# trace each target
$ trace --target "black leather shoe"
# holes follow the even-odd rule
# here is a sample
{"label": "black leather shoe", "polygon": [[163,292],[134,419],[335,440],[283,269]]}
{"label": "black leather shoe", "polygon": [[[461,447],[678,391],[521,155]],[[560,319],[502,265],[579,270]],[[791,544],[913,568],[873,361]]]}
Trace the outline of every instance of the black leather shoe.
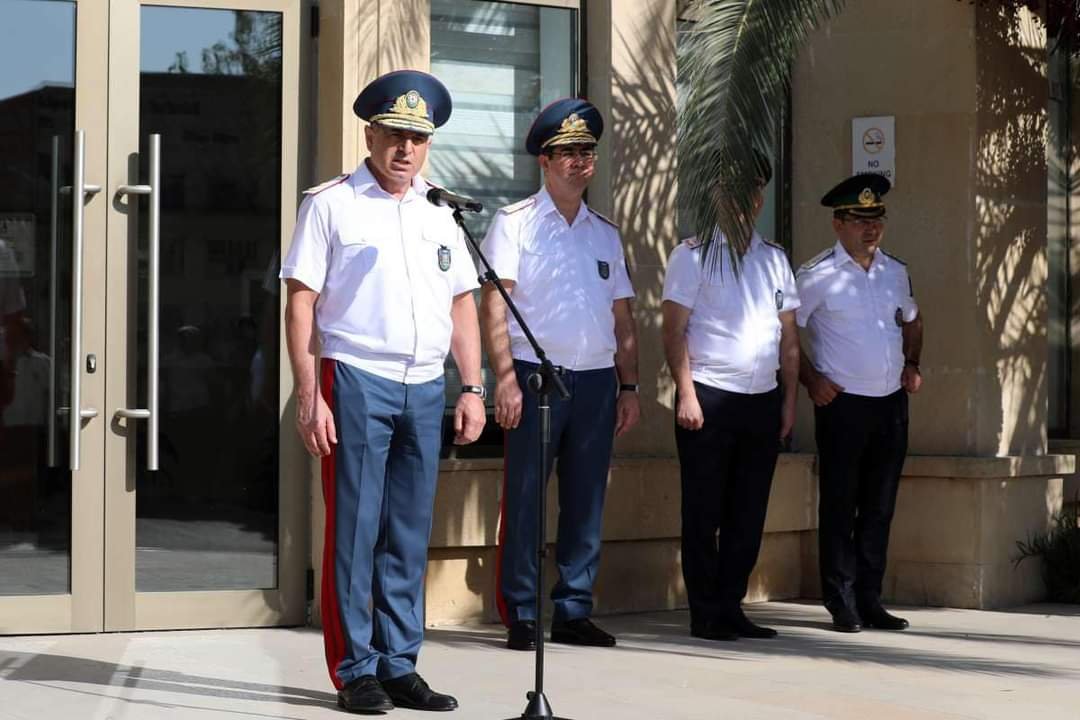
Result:
{"label": "black leather shoe", "polygon": [[381,714],[394,709],[394,704],[380,683],[374,675],[363,675],[347,683],[338,693],[338,706],[349,712],[364,714]]}
{"label": "black leather shoe", "polygon": [[553,622],[550,635],[551,642],[577,645],[603,647],[611,647],[616,645],[615,637],[601,629],[586,617],[573,620]]}
{"label": "black leather shoe", "polygon": [[741,609],[731,615],[722,619],[719,624],[741,638],[761,639],[769,639],[777,637],[778,633],[775,629],[758,625],[752,622]]}
{"label": "black leather shoe", "polygon": [[738,639],[738,635],[731,629],[714,621],[711,620],[707,621],[692,621],[690,627],[690,634],[694,637],[708,640],[721,641],[734,641]]}
{"label": "black leather shoe", "polygon": [[458,708],[458,702],[454,697],[433,691],[418,673],[414,673],[383,681],[382,685],[394,707],[428,711],[450,711]]}
{"label": "black leather shoe", "polygon": [[909,622],[905,619],[890,614],[880,604],[859,611],[865,627],[886,630],[903,630],[909,628]]}
{"label": "black leather shoe", "polygon": [[842,608],[832,613],[832,625],[833,629],[839,632],[852,633],[857,633],[862,631],[862,621],[857,613],[849,608]]}
{"label": "black leather shoe", "polygon": [[507,648],[514,650],[528,651],[536,649],[535,636],[536,626],[534,621],[530,620],[519,620],[511,623],[508,629],[507,636]]}

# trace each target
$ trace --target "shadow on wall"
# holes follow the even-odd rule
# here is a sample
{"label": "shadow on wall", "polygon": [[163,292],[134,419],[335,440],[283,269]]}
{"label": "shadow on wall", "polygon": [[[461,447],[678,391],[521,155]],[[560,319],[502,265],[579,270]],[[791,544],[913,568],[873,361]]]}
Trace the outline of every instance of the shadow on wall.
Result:
{"label": "shadow on wall", "polygon": [[676,144],[675,41],[674,19],[665,3],[653,2],[638,15],[630,29],[614,28],[612,57],[611,152],[613,213],[620,223],[624,246],[636,290],[635,311],[638,327],[643,416],[641,426],[622,443],[634,452],[658,455],[674,455],[672,403],[674,386],[664,360],[661,339],[661,301],[667,256],[678,242],[676,220]]}
{"label": "shadow on wall", "polygon": [[1017,11],[998,4],[979,4],[976,10],[978,131],[975,150],[974,209],[974,262],[978,321],[983,327],[981,355],[976,361],[979,374],[976,404],[968,414],[973,417],[976,455],[1018,455],[1046,453],[1047,361],[1047,121],[1047,77],[1046,36],[1043,22],[1026,10]]}

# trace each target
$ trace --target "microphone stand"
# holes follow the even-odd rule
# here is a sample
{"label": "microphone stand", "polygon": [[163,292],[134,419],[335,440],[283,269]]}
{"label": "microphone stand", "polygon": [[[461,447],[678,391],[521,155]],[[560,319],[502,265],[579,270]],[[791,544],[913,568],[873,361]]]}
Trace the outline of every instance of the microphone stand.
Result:
{"label": "microphone stand", "polygon": [[537,554],[535,610],[535,688],[527,694],[527,707],[521,715],[507,720],[570,720],[566,718],[555,717],[544,693],[544,651],[543,612],[546,545],[546,484],[549,473],[550,421],[551,413],[550,396],[553,389],[565,401],[570,395],[552,363],[535,338],[513,301],[465,224],[459,204],[445,201],[453,210],[453,218],[464,234],[485,270],[478,278],[481,284],[492,283],[515,318],[540,362],[538,370],[528,376],[528,388],[537,396],[539,415],[540,481],[537,485],[536,503],[537,509]]}

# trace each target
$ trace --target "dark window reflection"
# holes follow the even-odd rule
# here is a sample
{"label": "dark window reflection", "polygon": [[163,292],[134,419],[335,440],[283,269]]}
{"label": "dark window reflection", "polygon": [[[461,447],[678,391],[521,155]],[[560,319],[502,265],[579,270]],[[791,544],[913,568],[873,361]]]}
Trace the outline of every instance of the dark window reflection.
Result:
{"label": "dark window reflection", "polygon": [[[275,587],[276,579],[278,506],[279,248],[280,244],[281,88],[281,15],[274,13],[146,7],[142,11],[142,63],[140,81],[140,183],[147,173],[148,134],[162,135],[160,358],[160,471],[145,471],[145,425],[141,423],[137,445],[137,590],[150,591]],[[145,403],[147,262],[145,211],[134,259],[140,298],[134,308],[139,357],[137,403]]]}
{"label": "dark window reflection", "polygon": [[68,466],[66,421],[56,411],[67,404],[71,264],[70,201],[59,189],[71,183],[71,157],[74,117],[74,41],[75,9],[72,2],[0,1],[0,152],[0,595],[64,594],[70,592],[71,478]]}

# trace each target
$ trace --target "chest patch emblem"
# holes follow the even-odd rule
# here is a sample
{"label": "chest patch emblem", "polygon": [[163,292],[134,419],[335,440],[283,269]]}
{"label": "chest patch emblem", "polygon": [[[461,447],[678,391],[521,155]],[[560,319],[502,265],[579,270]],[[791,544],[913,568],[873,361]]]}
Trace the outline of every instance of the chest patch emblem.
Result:
{"label": "chest patch emblem", "polygon": [[602,261],[597,261],[597,268],[599,276],[606,281],[610,276],[610,267],[608,262]]}
{"label": "chest patch emblem", "polygon": [[776,308],[778,312],[783,308],[784,296],[783,292],[781,290],[777,289],[775,293],[775,302]]}
{"label": "chest patch emblem", "polygon": [[438,250],[438,265],[440,269],[445,272],[449,270],[451,266],[451,250],[445,246],[440,246]]}
{"label": "chest patch emblem", "polygon": [[903,323],[903,316],[902,309],[898,306],[895,312],[894,317],[895,322],[898,327],[902,327]]}

